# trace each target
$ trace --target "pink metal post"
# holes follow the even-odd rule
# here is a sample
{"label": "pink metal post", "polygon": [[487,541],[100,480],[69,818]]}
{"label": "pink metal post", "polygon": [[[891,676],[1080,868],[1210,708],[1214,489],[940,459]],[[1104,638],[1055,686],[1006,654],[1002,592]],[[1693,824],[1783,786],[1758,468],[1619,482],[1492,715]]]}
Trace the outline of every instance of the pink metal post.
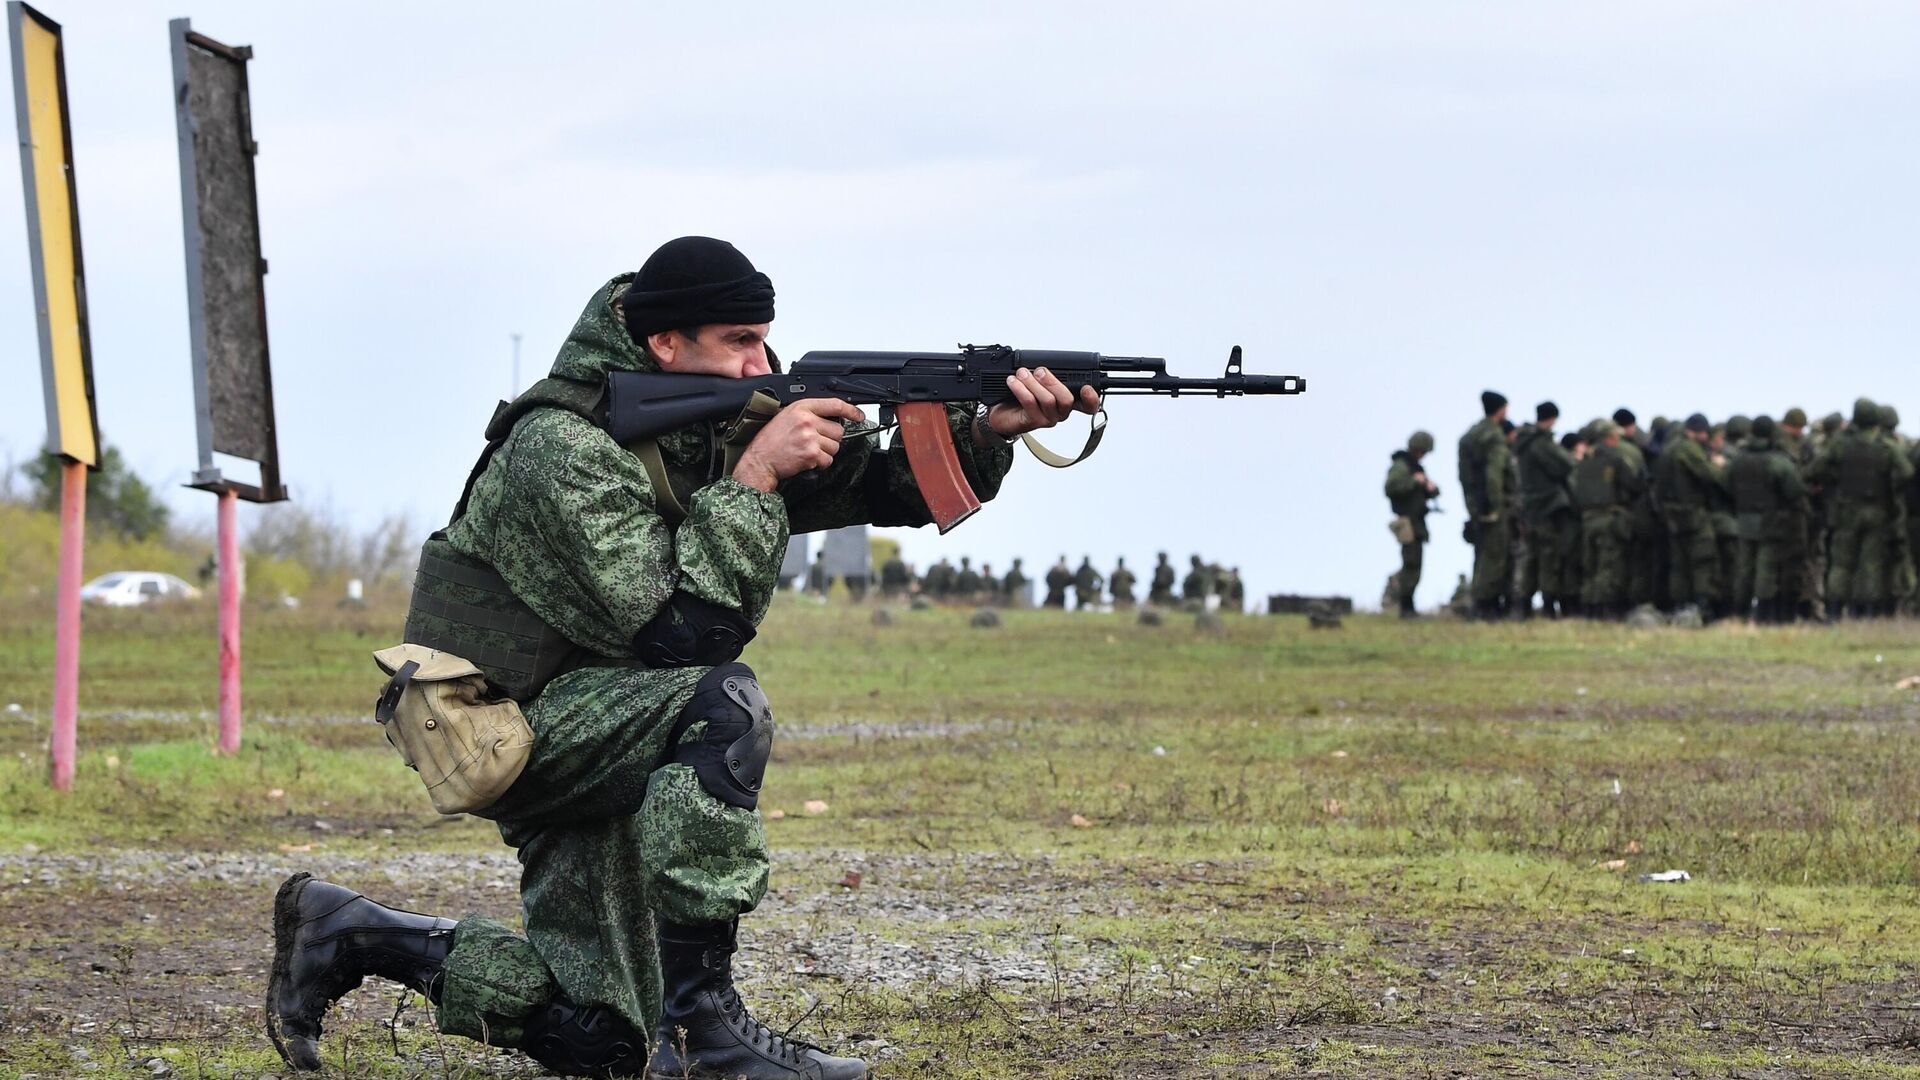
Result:
{"label": "pink metal post", "polygon": [[80,462],[69,460],[63,463],[61,506],[61,536],[56,595],[56,639],[52,731],[50,750],[52,784],[56,790],[71,791],[75,774],[78,691],[85,500],[88,467]]}
{"label": "pink metal post", "polygon": [[241,572],[237,526],[237,495],[232,489],[219,492],[218,516],[219,624],[220,648],[219,677],[219,729],[218,752],[228,754],[237,752],[240,746],[241,724],[240,695],[240,612]]}

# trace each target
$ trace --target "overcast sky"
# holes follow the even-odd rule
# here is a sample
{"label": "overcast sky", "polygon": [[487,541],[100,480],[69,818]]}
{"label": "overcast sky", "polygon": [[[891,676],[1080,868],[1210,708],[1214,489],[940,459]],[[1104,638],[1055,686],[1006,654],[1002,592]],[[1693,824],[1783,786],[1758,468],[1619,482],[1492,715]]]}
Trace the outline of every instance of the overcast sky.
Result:
{"label": "overcast sky", "polygon": [[[1578,421],[1624,405],[1654,413],[1829,411],[1863,392],[1920,412],[1920,7],[1909,3],[1757,3],[997,4],[160,4],[46,0],[64,29],[101,429],[190,519],[211,517],[211,497],[182,489],[195,457],[167,18],[186,13],[200,33],[257,50],[250,70],[281,454],[296,499],[329,502],[363,524],[405,510],[426,530],[450,512],[494,401],[509,391],[510,333],[523,333],[523,382],[542,372],[591,291],[671,237],[698,232],[732,239],[776,282],[778,350],[949,348],[959,341],[1164,356],[1175,374],[1216,375],[1231,344],[1246,346],[1248,370],[1306,375],[1304,398],[1120,400],[1098,456],[1062,473],[1022,456],[998,501],[947,537],[901,530],[909,559],[1112,558],[1198,551],[1244,569],[1251,591],[1346,592],[1370,607],[1398,558],[1380,488],[1390,452],[1421,426],[1438,437],[1430,468],[1445,490],[1420,602],[1441,603],[1468,562],[1452,448],[1489,385],[1509,395],[1521,420],[1545,397]],[[0,451],[21,460],[41,445],[44,419],[18,171],[0,168]]]}

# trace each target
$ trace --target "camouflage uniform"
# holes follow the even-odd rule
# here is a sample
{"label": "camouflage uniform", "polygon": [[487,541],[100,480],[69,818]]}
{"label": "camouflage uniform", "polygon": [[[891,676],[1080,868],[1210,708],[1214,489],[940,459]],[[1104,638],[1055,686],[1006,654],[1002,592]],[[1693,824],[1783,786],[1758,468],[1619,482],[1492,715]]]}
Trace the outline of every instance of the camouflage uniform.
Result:
{"label": "camouflage uniform", "polygon": [[1737,459],[1727,469],[1727,480],[1735,510],[1739,549],[1733,593],[1735,615],[1747,615],[1749,598],[1757,603],[1757,621],[1765,623],[1791,622],[1800,591],[1798,576],[1805,568],[1806,516],[1805,490],[1798,468],[1774,436],[1774,427],[1763,416]]}
{"label": "camouflage uniform", "polygon": [[1160,606],[1171,606],[1175,603],[1174,588],[1176,572],[1169,562],[1166,554],[1163,552],[1158,554],[1158,560],[1153,572],[1148,599],[1149,604]]}
{"label": "camouflage uniform", "polygon": [[1137,579],[1132,571],[1125,566],[1124,559],[1120,559],[1109,580],[1109,585],[1115,607],[1130,608],[1135,604],[1134,590]]}
{"label": "camouflage uniform", "polygon": [[1878,406],[1864,398],[1857,402],[1852,425],[1827,445],[1809,468],[1808,480],[1832,492],[1834,524],[1827,593],[1830,609],[1837,612],[1842,604],[1855,617],[1890,612],[1900,546],[1892,536],[1898,524],[1896,498],[1911,480],[1912,466],[1880,429],[1881,414]]}
{"label": "camouflage uniform", "polygon": [[1484,617],[1496,615],[1501,601],[1511,589],[1512,527],[1508,490],[1510,450],[1499,421],[1488,417],[1468,430],[1459,443],[1459,473],[1470,519],[1467,526],[1475,551],[1472,592],[1476,613]]}
{"label": "camouflage uniform", "polygon": [[1695,604],[1708,615],[1724,603],[1718,547],[1708,504],[1716,492],[1724,492],[1724,478],[1699,442],[1684,436],[1667,446],[1660,459],[1656,483],[1671,547],[1670,601],[1677,607]]}
{"label": "camouflage uniform", "polygon": [[1063,609],[1066,607],[1066,591],[1074,582],[1073,572],[1067,567],[1064,555],[1059,562],[1049,570],[1045,576],[1046,594],[1042,605],[1049,608]]}
{"label": "camouflage uniform", "polygon": [[[1573,471],[1572,496],[1582,515],[1582,533],[1585,576],[1582,602],[1589,617],[1618,617],[1625,614],[1629,593],[1628,549],[1632,539],[1631,506],[1643,493],[1644,483],[1637,469],[1618,448],[1597,442]],[[1606,420],[1607,429],[1619,430]]]}
{"label": "camouflage uniform", "polygon": [[1430,500],[1436,494],[1415,478],[1424,472],[1418,456],[1432,450],[1433,438],[1421,430],[1410,437],[1408,449],[1394,452],[1384,486],[1384,491],[1396,520],[1404,518],[1408,524],[1405,541],[1401,543],[1401,567],[1396,576],[1394,602],[1403,614],[1410,614],[1415,610],[1414,595],[1422,574],[1424,545],[1430,540],[1426,519]]}
{"label": "camouflage uniform", "polygon": [[1528,528],[1531,573],[1522,601],[1530,605],[1533,592],[1537,587],[1549,615],[1564,614],[1577,600],[1580,586],[1574,567],[1581,534],[1580,519],[1573,503],[1568,483],[1576,464],[1571,454],[1560,446],[1551,429],[1531,424],[1522,427],[1513,448],[1519,463],[1523,511]]}
{"label": "camouflage uniform", "polygon": [[1182,598],[1184,605],[1197,609],[1203,607],[1207,597],[1214,589],[1214,580],[1210,569],[1196,554],[1191,558],[1191,569],[1182,581]]}
{"label": "camouflage uniform", "polygon": [[1085,610],[1099,605],[1104,581],[1090,562],[1090,556],[1086,556],[1074,576],[1076,610]]}
{"label": "camouflage uniform", "polygon": [[[709,795],[690,766],[663,762],[671,740],[696,741],[705,722],[676,733],[676,721],[709,667],[649,668],[585,667],[559,676],[524,707],[536,738],[527,768],[507,794],[484,812],[519,856],[525,936],[479,914],[460,921],[446,963],[437,1021],[444,1032],[516,1046],[531,1012],[559,993],[577,1005],[609,1007],[639,1032],[651,1033],[662,1010],[655,919],[686,925],[722,924],[757,906],[768,884],[768,861],[760,816]],[[525,415],[475,483],[466,513],[449,528],[449,540],[460,553],[487,562],[543,620],[578,645],[603,656],[622,658],[677,591],[759,622],[768,607],[789,533],[868,523],[924,524],[928,515],[902,451],[877,451],[869,439],[848,439],[818,485],[793,498],[709,474],[713,434],[708,424],[673,432],[659,441],[670,478],[689,480],[688,518],[675,529],[658,513],[653,487],[639,461],[597,426],[561,409],[540,408]],[[611,370],[658,370],[625,330],[614,303],[632,277],[623,274],[596,293],[557,357],[552,376],[596,385]],[[969,409],[948,411],[964,471],[982,499],[995,494],[1011,460],[1011,449],[974,446]]]}

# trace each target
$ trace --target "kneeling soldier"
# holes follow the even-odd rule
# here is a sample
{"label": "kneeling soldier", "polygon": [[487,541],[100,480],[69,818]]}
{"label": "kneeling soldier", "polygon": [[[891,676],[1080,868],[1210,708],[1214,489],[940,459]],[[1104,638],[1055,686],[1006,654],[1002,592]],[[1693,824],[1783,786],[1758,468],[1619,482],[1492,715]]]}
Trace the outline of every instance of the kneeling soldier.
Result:
{"label": "kneeling soldier", "polygon": [[[878,450],[858,409],[835,399],[806,399],[780,409],[735,455],[723,455],[710,424],[675,431],[651,444],[651,460],[611,439],[592,409],[607,373],[620,369],[742,378],[770,373],[774,361],[764,342],[774,312],[772,284],[730,243],[692,236],[664,244],[637,273],[619,276],[594,294],[550,374],[494,420],[489,448],[447,530],[428,542],[409,620],[409,640],[489,663],[516,659],[498,644],[501,627],[530,618],[567,656],[524,708],[534,736],[529,760],[506,794],[481,810],[520,857],[525,936],[479,914],[456,921],[396,910],[301,873],[283,884],[274,904],[276,950],[267,1003],[269,1035],[294,1068],[318,1069],[321,1020],[332,1002],[374,974],[427,993],[441,1031],[524,1050],[549,1070],[569,1075],[841,1080],[867,1076],[865,1065],[781,1035],[755,1020],[734,990],[731,967],[739,918],[761,902],[770,872],[757,801],[773,738],[773,709],[752,670],[735,661],[769,606],[789,534],[861,524],[920,525],[930,516],[900,447]],[[1010,438],[1098,406],[1091,388],[1078,399],[1044,368],[1008,378],[1013,399],[980,416],[960,405],[947,412],[964,471],[975,492],[991,498],[1012,461]],[[821,474],[802,488],[783,482],[812,469]]]}

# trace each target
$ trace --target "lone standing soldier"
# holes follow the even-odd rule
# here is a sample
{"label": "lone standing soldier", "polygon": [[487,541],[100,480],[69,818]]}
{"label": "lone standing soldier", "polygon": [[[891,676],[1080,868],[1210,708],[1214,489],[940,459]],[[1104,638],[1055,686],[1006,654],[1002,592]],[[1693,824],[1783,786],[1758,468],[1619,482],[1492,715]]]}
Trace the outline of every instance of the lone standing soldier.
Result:
{"label": "lone standing soldier", "polygon": [[1468,430],[1459,443],[1459,473],[1469,517],[1466,528],[1475,552],[1472,582],[1473,618],[1499,619],[1501,600],[1511,589],[1511,523],[1507,514],[1509,447],[1500,423],[1506,418],[1507,399],[1491,389],[1481,394],[1484,418]]}
{"label": "lone standing soldier", "polygon": [[1057,562],[1048,572],[1045,577],[1047,591],[1043,605],[1049,608],[1064,609],[1066,605],[1066,590],[1074,583],[1074,576],[1068,565],[1066,556],[1062,554]]}
{"label": "lone standing soldier", "polygon": [[1134,590],[1137,577],[1125,566],[1124,557],[1120,557],[1108,583],[1115,607],[1125,609],[1132,608],[1135,604]]}
{"label": "lone standing soldier", "polygon": [[1629,588],[1627,554],[1631,538],[1630,508],[1645,486],[1638,471],[1620,451],[1621,429],[1613,420],[1596,420],[1592,432],[1594,444],[1574,470],[1572,487],[1574,499],[1582,514],[1583,560],[1586,574],[1583,601],[1588,618],[1619,619],[1627,613]]}
{"label": "lone standing soldier", "polygon": [[1174,589],[1176,572],[1170,564],[1167,552],[1158,552],[1158,560],[1153,572],[1148,599],[1148,603],[1155,606],[1170,607],[1175,603]]}
{"label": "lone standing soldier", "polygon": [[1393,452],[1384,487],[1394,517],[1390,528],[1401,549],[1401,567],[1396,577],[1396,601],[1401,618],[1416,618],[1415,591],[1422,574],[1424,546],[1430,538],[1426,523],[1430,500],[1438,495],[1439,489],[1427,476],[1421,462],[1434,446],[1433,436],[1425,431],[1416,431],[1409,438],[1406,449]]}
{"label": "lone standing soldier", "polygon": [[1668,444],[1657,465],[1656,487],[1665,519],[1670,544],[1671,602],[1678,608],[1693,604],[1704,619],[1715,617],[1723,605],[1718,549],[1710,514],[1710,500],[1716,492],[1724,492],[1725,478],[1708,456],[1707,445],[1711,437],[1711,426],[1704,415],[1696,412],[1686,419],[1681,438]]}
{"label": "lone standing soldier", "polygon": [[[1581,534],[1581,520],[1573,505],[1569,481],[1577,462],[1552,434],[1560,412],[1553,401],[1538,404],[1535,422],[1522,428],[1515,442],[1532,569],[1532,583],[1541,594],[1543,611],[1550,619],[1574,614],[1578,606],[1578,579],[1575,569]],[[1520,602],[1530,605],[1532,590],[1527,590]]]}
{"label": "lone standing soldier", "polygon": [[1104,581],[1097,571],[1091,564],[1090,556],[1083,556],[1083,561],[1074,576],[1076,610],[1086,610],[1099,605]]}
{"label": "lone standing soldier", "polygon": [[[731,964],[739,919],[763,899],[770,869],[757,802],[773,736],[773,711],[752,670],[736,660],[768,608],[790,530],[927,523],[930,515],[900,451],[876,449],[861,411],[837,398],[809,398],[785,406],[752,437],[729,470],[705,423],[658,439],[664,482],[687,485],[677,528],[640,455],[618,444],[592,417],[609,371],[740,378],[769,374],[773,287],[732,244],[688,236],[662,246],[637,273],[618,276],[594,293],[550,372],[489,425],[490,445],[447,530],[427,542],[407,637],[461,655],[515,654],[513,648],[456,650],[462,637],[486,648],[486,627],[532,618],[565,640],[581,663],[551,678],[524,704],[535,742],[516,783],[479,814],[495,821],[520,861],[525,934],[478,914],[456,921],[401,911],[301,873],[283,883],[274,903],[275,955],[268,990],[268,1034],[295,1069],[318,1069],[320,1024],[329,1005],[371,974],[402,982],[430,997],[439,1031],[524,1050],[548,1070],[569,1075],[844,1080],[868,1076],[860,1060],[831,1056],[758,1023],[734,989]],[[1012,398],[981,415],[954,407],[946,414],[966,474],[981,497],[994,495],[1012,460],[1010,437],[1093,407],[1041,368],[1008,378]],[[783,492],[783,480],[816,469],[821,477],[803,492]],[[421,604],[458,593],[462,603]],[[465,624],[467,609],[489,617]]]}
{"label": "lone standing soldier", "polygon": [[[1804,570],[1807,537],[1805,490],[1799,470],[1778,440],[1773,418],[1763,415],[1752,420],[1750,440],[1728,468],[1728,482],[1734,506],[1739,543],[1734,596],[1754,598],[1753,620],[1764,625],[1793,623],[1800,592],[1799,574]],[[1734,613],[1746,615],[1744,607]]]}

